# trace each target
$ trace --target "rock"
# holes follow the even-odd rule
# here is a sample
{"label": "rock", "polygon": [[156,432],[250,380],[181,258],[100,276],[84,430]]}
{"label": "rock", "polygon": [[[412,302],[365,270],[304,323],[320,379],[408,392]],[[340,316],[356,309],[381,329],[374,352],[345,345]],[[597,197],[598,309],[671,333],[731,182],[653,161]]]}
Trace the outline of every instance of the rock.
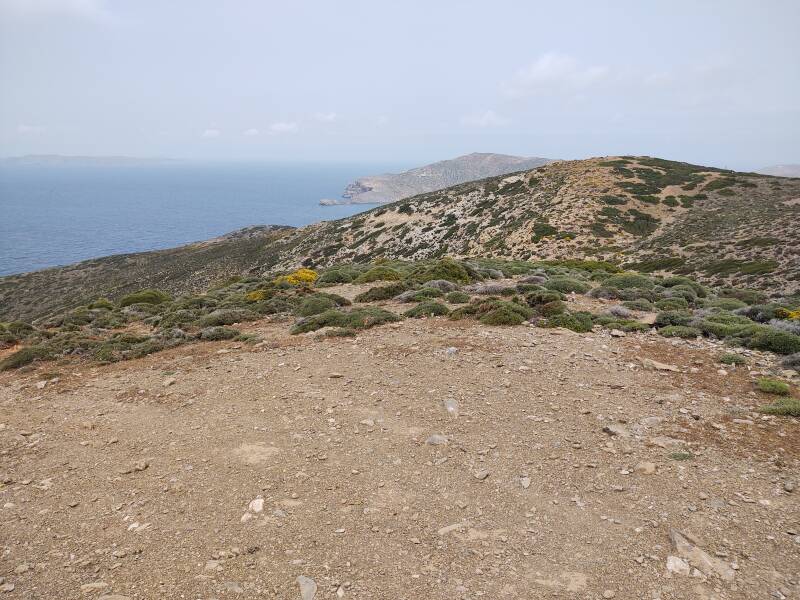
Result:
{"label": "rock", "polygon": [[168,387],[173,385],[177,382],[176,378],[172,377],[166,379],[163,383],[164,387]]}
{"label": "rock", "polygon": [[259,496],[253,500],[249,503],[248,508],[251,512],[255,513],[259,513],[263,511],[264,501],[263,497]]}
{"label": "rock", "polygon": [[666,568],[667,572],[686,576],[690,576],[690,566],[683,558],[671,555],[667,557]]}
{"label": "rock", "polygon": [[312,579],[303,575],[297,577],[296,581],[299,585],[301,598],[303,600],[314,600],[317,590],[317,583]]}
{"label": "rock", "polygon": [[454,347],[447,347],[445,351],[446,356],[450,357],[455,356],[458,352],[458,348]]}
{"label": "rock", "polygon": [[522,476],[521,478],[520,476],[520,483],[523,489],[528,489],[531,483],[531,481],[530,477],[526,476]]}
{"label": "rock", "polygon": [[783,488],[786,492],[790,493],[794,491],[796,486],[796,484],[792,481],[785,481],[783,484]]}
{"label": "rock", "polygon": [[462,529],[466,525],[463,523],[456,523],[441,528],[437,531],[438,535],[443,536],[454,531]]}
{"label": "rock", "polygon": [[645,369],[664,371],[676,372],[680,372],[680,369],[675,365],[668,364],[659,362],[648,358],[639,358],[640,361]]}
{"label": "rock", "polygon": [[700,548],[687,536],[676,530],[672,529],[669,533],[674,549],[678,555],[707,576],[712,575],[720,577],[723,581],[730,582],[734,580],[735,572],[727,563],[718,558],[712,556]]}
{"label": "rock", "polygon": [[23,574],[31,570],[32,568],[29,564],[25,563],[22,563],[15,568],[14,571],[15,574]]}
{"label": "rock", "polygon": [[483,469],[475,472],[474,473],[474,477],[479,480],[482,481],[486,479],[487,479],[490,474],[490,471]]}
{"label": "rock", "polygon": [[107,594],[99,597],[98,600],[130,600],[132,599],[128,596],[117,594]]}
{"label": "rock", "polygon": [[81,592],[86,594],[104,589],[108,587],[108,584],[102,581],[93,582],[81,585]]}
{"label": "rock", "polygon": [[15,587],[15,584],[9,582],[7,583],[3,583],[0,587],[0,591],[5,592],[10,592],[14,591]]}
{"label": "rock", "polygon": [[35,385],[37,389],[41,389],[40,390],[45,388],[47,384],[47,383],[46,379],[45,381],[37,381]]}
{"label": "rock", "polygon": [[614,590],[607,589],[603,591],[602,596],[605,599],[609,600],[615,597],[616,594]]}
{"label": "rock", "polygon": [[607,434],[611,436],[630,437],[630,433],[627,428],[621,425],[617,424],[612,424],[603,427],[602,431]]}
{"label": "rock", "polygon": [[609,334],[613,337],[626,337],[626,333],[618,329],[612,329]]}
{"label": "rock", "polygon": [[433,434],[426,439],[425,443],[429,445],[445,445],[449,442],[446,436],[439,434]]}
{"label": "rock", "polygon": [[651,462],[639,462],[634,468],[635,471],[642,474],[649,475],[656,473],[656,465]]}
{"label": "rock", "polygon": [[343,374],[336,372],[331,372],[328,377],[332,379],[336,379],[344,377],[343,376]]}
{"label": "rock", "polygon": [[236,582],[231,581],[227,581],[223,584],[225,591],[239,594],[244,592],[243,588]]}

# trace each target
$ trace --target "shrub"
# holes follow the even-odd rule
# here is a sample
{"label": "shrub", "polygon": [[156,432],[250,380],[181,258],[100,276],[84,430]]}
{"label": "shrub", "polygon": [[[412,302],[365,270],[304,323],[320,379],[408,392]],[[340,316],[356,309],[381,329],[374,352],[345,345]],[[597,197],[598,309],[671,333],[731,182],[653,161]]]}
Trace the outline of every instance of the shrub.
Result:
{"label": "shrub", "polygon": [[733,298],[719,298],[709,302],[706,306],[714,307],[719,308],[723,310],[729,311],[733,311],[747,306],[746,302]]}
{"label": "shrub", "polygon": [[785,367],[791,369],[800,370],[800,353],[794,353],[784,358],[781,364]]}
{"label": "shrub", "polygon": [[423,264],[411,271],[411,277],[421,282],[425,282],[433,280],[444,280],[456,283],[470,283],[475,277],[467,268],[465,265],[449,258],[443,258],[431,264]]}
{"label": "shrub", "polygon": [[509,326],[518,325],[524,322],[525,318],[520,314],[504,306],[492,309],[479,318],[479,320],[482,324],[492,326]]}
{"label": "shrub", "polygon": [[795,335],[767,327],[760,327],[751,337],[748,345],[752,348],[762,350],[771,351],[780,354],[791,354],[800,352],[800,336]]}
{"label": "shrub", "polygon": [[418,318],[423,317],[447,315],[450,311],[446,306],[438,302],[432,301],[426,301],[428,302],[423,302],[405,312],[404,315],[408,317]]}
{"label": "shrub", "polygon": [[676,287],[678,286],[687,287],[691,289],[697,297],[703,298],[707,296],[707,290],[702,285],[687,277],[681,276],[672,276],[664,279],[661,283],[662,286],[667,287]]}
{"label": "shrub", "polygon": [[317,330],[326,327],[333,327],[357,329],[365,329],[385,323],[401,320],[396,314],[376,307],[364,307],[352,310],[348,312],[332,309],[319,314],[299,320],[291,330],[292,334],[304,333]]}
{"label": "shrub", "polygon": [[603,283],[604,287],[610,287],[620,289],[627,289],[634,288],[647,289],[653,287],[653,282],[649,277],[635,273],[619,273],[605,279]]}
{"label": "shrub", "polygon": [[553,316],[547,320],[545,326],[550,328],[557,327],[562,327],[579,333],[583,333],[591,331],[593,323],[591,314],[586,312],[577,312],[573,313],[567,313]]}
{"label": "shrub", "polygon": [[764,293],[758,291],[738,288],[723,288],[717,291],[719,297],[724,298],[730,298],[739,300],[749,305],[756,304],[761,304],[766,301],[766,297]]}
{"label": "shrub", "polygon": [[737,354],[731,353],[725,353],[719,357],[719,362],[723,364],[730,365],[741,365],[746,363],[745,358]]}
{"label": "shrub", "polygon": [[629,308],[623,305],[615,305],[608,308],[607,314],[620,319],[628,319],[632,316],[632,312]]}
{"label": "shrub", "polygon": [[358,276],[357,272],[343,269],[332,268],[323,272],[316,281],[316,285],[323,284],[339,284],[350,283]]}
{"label": "shrub", "polygon": [[436,280],[430,280],[424,283],[423,287],[428,288],[433,288],[437,289],[442,292],[450,292],[456,290],[458,286],[450,281],[442,279]]}
{"label": "shrub", "polygon": [[362,303],[388,300],[402,293],[407,289],[407,285],[401,282],[397,282],[392,284],[374,287],[357,295],[354,299],[355,302]]}
{"label": "shrub", "polygon": [[787,383],[771,378],[762,377],[758,379],[757,384],[758,389],[763,392],[782,396],[789,395],[790,387]]}
{"label": "shrub", "polygon": [[659,328],[669,326],[687,326],[692,320],[692,315],[689,311],[673,310],[659,312],[655,320],[655,326]]}
{"label": "shrub", "polygon": [[171,297],[167,294],[158,290],[152,289],[146,289],[125,296],[120,300],[119,305],[121,307],[125,307],[137,304],[151,304],[155,305],[170,301]]}
{"label": "shrub", "polygon": [[303,300],[296,312],[299,316],[303,316],[305,317],[321,313],[327,310],[335,308],[337,306],[335,302],[328,298],[320,296],[312,296]]}
{"label": "shrub", "polygon": [[800,322],[792,320],[772,319],[769,322],[769,326],[775,329],[796,335],[800,335]]}
{"label": "shrub", "polygon": [[689,304],[685,298],[679,297],[672,298],[666,298],[655,302],[655,307],[663,311],[673,311],[687,309]]}
{"label": "shrub", "polygon": [[692,338],[702,335],[701,331],[693,327],[674,325],[659,328],[659,334],[665,337],[676,337],[685,339]]}
{"label": "shrub", "polygon": [[308,285],[312,284],[317,280],[318,276],[317,272],[311,269],[305,268],[301,268],[288,274],[277,277],[273,282],[277,284],[286,283],[293,286]]}
{"label": "shrub", "polygon": [[90,309],[99,309],[112,310],[114,309],[114,305],[109,299],[105,298],[98,298],[98,299],[89,304],[88,307]]}
{"label": "shrub", "polygon": [[267,299],[268,294],[267,290],[262,289],[258,289],[247,293],[245,296],[245,300],[251,303],[260,302]]}
{"label": "shrub", "polygon": [[560,292],[547,290],[549,291],[535,291],[526,295],[525,299],[529,306],[535,306],[555,301],[559,301],[564,299],[564,295]]}
{"label": "shrub", "polygon": [[645,312],[652,311],[654,307],[652,303],[648,300],[643,298],[639,298],[634,300],[624,301],[623,306],[632,310]]}
{"label": "shrub", "polygon": [[371,268],[356,278],[356,283],[369,283],[377,281],[398,281],[402,279],[402,274],[396,270],[386,266],[380,265]]}
{"label": "shrub", "polygon": [[208,327],[201,330],[199,334],[199,339],[206,341],[215,341],[232,339],[236,337],[241,333],[237,330],[232,328],[220,326],[216,326],[214,327]]}
{"label": "shrub", "polygon": [[565,312],[566,308],[566,304],[560,300],[556,300],[536,306],[536,309],[539,314],[545,317],[551,317]]}
{"label": "shrub", "polygon": [[589,284],[583,281],[577,279],[566,277],[554,277],[543,284],[547,289],[564,293],[576,292],[581,293],[587,292],[590,288]]}
{"label": "shrub", "polygon": [[773,415],[784,416],[800,417],[800,400],[790,397],[779,399],[769,405],[763,406],[759,408],[760,412]]}
{"label": "shrub", "polygon": [[446,301],[452,304],[462,304],[467,303],[471,300],[469,294],[462,292],[458,291],[454,291],[449,293],[444,297]]}
{"label": "shrub", "polygon": [[228,325],[248,321],[256,320],[258,316],[257,314],[248,310],[238,309],[218,309],[204,316],[197,321],[197,325],[201,327],[212,327]]}
{"label": "shrub", "polygon": [[0,371],[4,371],[18,368],[31,363],[38,359],[47,358],[49,354],[48,350],[42,346],[29,346],[21,349],[3,359],[0,363]]}

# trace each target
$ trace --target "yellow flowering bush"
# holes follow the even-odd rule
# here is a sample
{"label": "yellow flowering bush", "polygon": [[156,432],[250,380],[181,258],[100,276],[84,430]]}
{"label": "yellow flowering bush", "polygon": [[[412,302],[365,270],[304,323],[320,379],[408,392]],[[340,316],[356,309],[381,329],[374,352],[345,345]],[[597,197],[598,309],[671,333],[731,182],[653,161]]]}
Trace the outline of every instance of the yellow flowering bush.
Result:
{"label": "yellow flowering bush", "polygon": [[313,283],[318,277],[318,273],[312,269],[300,268],[292,273],[276,278],[275,283],[285,282],[295,286]]}
{"label": "yellow flowering bush", "polygon": [[787,318],[791,320],[800,320],[800,309],[788,312],[788,314]]}
{"label": "yellow flowering bush", "polygon": [[245,299],[249,302],[260,302],[266,298],[266,294],[265,290],[258,289],[260,290],[255,290],[250,292],[246,294]]}

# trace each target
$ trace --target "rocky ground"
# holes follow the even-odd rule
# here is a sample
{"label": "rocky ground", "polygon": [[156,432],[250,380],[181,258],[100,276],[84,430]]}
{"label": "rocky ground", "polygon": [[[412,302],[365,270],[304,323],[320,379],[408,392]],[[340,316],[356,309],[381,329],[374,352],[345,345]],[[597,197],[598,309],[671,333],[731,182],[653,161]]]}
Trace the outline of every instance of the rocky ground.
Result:
{"label": "rocky ground", "polygon": [[720,347],[708,341],[671,340],[649,334],[577,333],[521,326],[508,329],[439,318],[412,319],[366,331],[351,339],[288,335],[286,323],[255,322],[244,328],[264,339],[255,346],[221,342],[182,347],[137,360],[101,367],[82,362],[48,363],[0,377],[0,598],[304,598],[471,599],[522,598],[799,598],[800,574],[800,420],[762,415],[754,409],[770,400],[752,386],[756,374],[776,368],[770,355],[746,352],[748,366],[719,368]]}

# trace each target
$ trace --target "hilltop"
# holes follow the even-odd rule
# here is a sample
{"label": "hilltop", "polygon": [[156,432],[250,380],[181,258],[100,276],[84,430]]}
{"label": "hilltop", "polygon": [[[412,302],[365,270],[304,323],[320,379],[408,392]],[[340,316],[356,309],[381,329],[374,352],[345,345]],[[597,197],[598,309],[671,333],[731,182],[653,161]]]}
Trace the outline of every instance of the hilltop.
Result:
{"label": "hilltop", "polygon": [[344,201],[324,200],[320,204],[352,204],[387,203],[425,193],[435,191],[466,182],[530,169],[551,162],[550,159],[522,157],[489,153],[474,153],[452,159],[437,162],[396,174],[391,173],[360,178],[348,185],[343,194]]}
{"label": "hilltop", "polygon": [[[181,248],[175,257],[167,251],[93,260],[68,267],[0,278],[0,319],[37,318],[79,304],[94,296],[120,297],[135,287],[158,287],[171,293],[200,290],[203,284],[236,273],[266,274],[303,266],[324,267],[339,263],[362,263],[381,258],[415,260],[445,256],[515,259],[601,259],[641,272],[685,274],[718,286],[743,286],[765,291],[769,295],[793,295],[800,290],[800,180],[736,172],[646,157],[607,157],[584,160],[555,162],[528,171],[470,182],[381,206],[352,217],[298,228],[274,228],[265,238],[248,241],[242,253],[247,260],[231,260],[231,246],[216,246],[217,260],[206,266],[204,245]],[[141,266],[133,271],[119,266],[141,261]]]}

